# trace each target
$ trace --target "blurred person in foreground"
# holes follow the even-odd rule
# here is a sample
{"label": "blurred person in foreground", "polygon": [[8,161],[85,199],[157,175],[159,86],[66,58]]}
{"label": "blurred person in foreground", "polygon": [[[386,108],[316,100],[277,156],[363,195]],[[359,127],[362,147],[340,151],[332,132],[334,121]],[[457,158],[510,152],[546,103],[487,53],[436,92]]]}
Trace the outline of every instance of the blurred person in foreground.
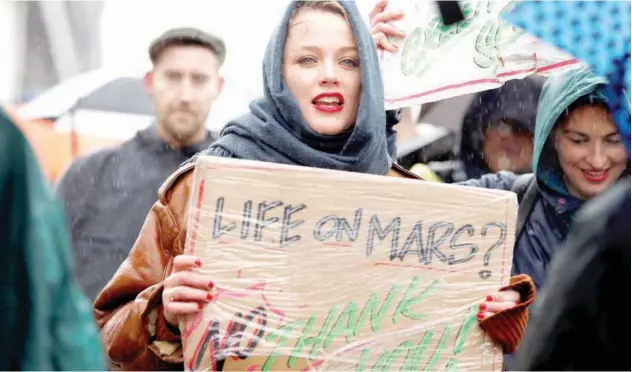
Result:
{"label": "blurred person in foreground", "polygon": [[2,210],[0,214],[0,246],[4,252],[0,267],[3,278],[0,282],[0,346],[0,370],[103,370],[105,366],[101,344],[90,306],[73,277],[72,266],[72,253],[61,206],[54,198],[47,182],[43,176],[32,149],[25,137],[2,109],[0,110],[0,205]]}
{"label": "blurred person in foreground", "polygon": [[213,102],[218,98],[223,86],[223,79],[218,72],[225,59],[226,49],[223,40],[197,29],[181,28],[169,30],[153,41],[148,50],[154,68],[145,75],[146,88],[156,107],[156,123],[138,132],[136,136],[119,146],[102,150],[76,160],[58,182],[57,193],[64,202],[66,216],[71,228],[73,245],[78,262],[78,278],[85,292],[93,300],[127,256],[141,228],[147,213],[155,201],[159,187],[169,175],[190,157],[209,146],[215,140],[204,125]]}

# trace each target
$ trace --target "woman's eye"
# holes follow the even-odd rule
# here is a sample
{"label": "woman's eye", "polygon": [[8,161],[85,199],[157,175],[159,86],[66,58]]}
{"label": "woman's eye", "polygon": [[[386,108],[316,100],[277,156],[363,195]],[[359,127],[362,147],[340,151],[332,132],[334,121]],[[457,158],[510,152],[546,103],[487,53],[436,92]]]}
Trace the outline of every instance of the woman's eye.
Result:
{"label": "woman's eye", "polygon": [[298,62],[301,64],[309,64],[314,63],[316,62],[315,58],[307,56],[305,57],[301,57]]}
{"label": "woman's eye", "polygon": [[342,61],[342,64],[346,66],[347,67],[358,67],[359,63],[356,60],[348,58]]}
{"label": "woman's eye", "polygon": [[606,140],[606,142],[609,144],[613,144],[617,145],[621,143],[621,139],[620,136],[616,135],[618,136],[607,137]]}
{"label": "woman's eye", "polygon": [[569,138],[571,142],[578,145],[583,144],[587,142],[585,139]]}

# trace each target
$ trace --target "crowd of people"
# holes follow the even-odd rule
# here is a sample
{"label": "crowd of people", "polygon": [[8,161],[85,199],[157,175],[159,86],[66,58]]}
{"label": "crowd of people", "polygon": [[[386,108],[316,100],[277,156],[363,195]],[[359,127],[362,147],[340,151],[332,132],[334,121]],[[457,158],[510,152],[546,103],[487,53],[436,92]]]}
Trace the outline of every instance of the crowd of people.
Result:
{"label": "crowd of people", "polygon": [[[0,303],[2,313],[18,327],[5,332],[5,369],[105,369],[104,359],[111,369],[138,370],[183,369],[182,339],[178,325],[179,316],[198,313],[213,297],[213,279],[199,271],[200,259],[184,253],[192,179],[196,156],[206,155],[423,180],[394,162],[397,112],[384,110],[384,92],[377,51],[396,52],[393,40],[405,36],[389,23],[406,15],[386,11],[386,0],[377,2],[368,28],[353,1],[292,1],[270,39],[263,61],[264,96],[251,102],[250,111],[226,124],[217,139],[206,129],[204,123],[224,83],[219,71],[227,53],[222,40],[201,30],[186,28],[168,30],[149,45],[149,55],[154,67],[145,76],[146,87],[156,107],[156,122],[119,146],[105,149],[76,160],[59,180],[52,196],[35,170],[33,154],[21,140],[6,140],[18,154],[26,154],[26,163],[10,163],[0,168],[3,179],[15,179],[0,190],[4,208],[9,208],[5,246],[19,267],[5,262],[7,277],[29,272],[28,286],[6,289],[12,300]],[[584,66],[544,79],[537,77],[509,81],[498,89],[482,92],[473,100],[464,119],[460,153],[464,169],[449,181],[464,186],[512,191],[518,195],[519,209],[510,285],[480,300],[479,325],[505,352],[505,370],[612,369],[628,370],[629,327],[630,223],[630,152],[610,114],[610,103],[604,90],[609,82]],[[9,117],[3,116],[1,129],[20,139],[10,128]],[[24,343],[10,342],[11,334],[24,334]],[[41,212],[17,213],[37,204]],[[16,242],[28,241],[25,252],[19,252]],[[83,293],[92,303],[93,320]],[[48,214],[52,222],[39,225]],[[34,310],[21,313],[21,306]]]}

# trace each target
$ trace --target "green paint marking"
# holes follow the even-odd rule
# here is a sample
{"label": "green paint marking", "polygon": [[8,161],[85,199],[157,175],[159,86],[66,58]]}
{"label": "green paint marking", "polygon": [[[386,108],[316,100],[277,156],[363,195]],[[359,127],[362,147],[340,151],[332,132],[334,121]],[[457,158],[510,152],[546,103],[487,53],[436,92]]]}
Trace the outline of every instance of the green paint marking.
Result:
{"label": "green paint marking", "polygon": [[397,295],[398,295],[400,290],[399,285],[395,284],[392,288],[380,309],[378,310],[379,295],[375,292],[372,292],[364,307],[356,325],[353,335],[358,336],[363,328],[368,316],[370,315],[371,321],[371,328],[373,332],[377,332],[381,329],[383,321],[387,311]]}
{"label": "green paint marking", "polygon": [[447,342],[451,332],[451,326],[446,323],[445,330],[434,354],[430,361],[424,370],[425,371],[433,371],[442,353],[446,347]]}
{"label": "green paint marking", "polygon": [[473,326],[477,323],[476,316],[478,310],[479,309],[475,306],[470,307],[468,315],[467,315],[460,331],[455,342],[455,346],[454,349],[455,355],[462,354],[465,343],[467,339],[471,333]]}
{"label": "green paint marking", "polygon": [[347,305],[325,339],[324,346],[325,350],[328,351],[334,339],[340,336],[345,336],[347,343],[349,343],[354,334],[355,325],[357,324],[357,318],[358,306],[356,302],[352,301],[347,304]]}
{"label": "green paint marking", "polygon": [[296,321],[287,324],[272,333],[268,334],[266,337],[266,341],[272,341],[275,339],[280,339],[275,348],[266,360],[262,368],[262,372],[266,372],[270,371],[280,353],[280,349],[284,347],[287,340],[292,331],[296,328],[303,328],[308,323],[304,321]]}
{"label": "green paint marking", "polygon": [[362,372],[365,370],[366,358],[367,358],[370,351],[370,349],[367,348],[363,349],[363,350],[357,366],[355,371]]}
{"label": "green paint marking", "polygon": [[409,352],[403,368],[404,371],[417,371],[419,370],[418,366],[420,365],[424,353],[428,347],[433,336],[434,332],[430,330],[425,333],[424,338],[419,342],[416,348],[411,349]]}
{"label": "green paint marking", "polygon": [[422,320],[428,316],[425,314],[414,313],[409,307],[416,305],[425,299],[439,282],[438,280],[434,281],[425,289],[421,291],[418,295],[414,296],[412,294],[420,280],[418,276],[415,276],[404,295],[404,297],[397,307],[393,315],[392,320],[394,324],[398,323],[400,314],[409,319],[416,320]]}

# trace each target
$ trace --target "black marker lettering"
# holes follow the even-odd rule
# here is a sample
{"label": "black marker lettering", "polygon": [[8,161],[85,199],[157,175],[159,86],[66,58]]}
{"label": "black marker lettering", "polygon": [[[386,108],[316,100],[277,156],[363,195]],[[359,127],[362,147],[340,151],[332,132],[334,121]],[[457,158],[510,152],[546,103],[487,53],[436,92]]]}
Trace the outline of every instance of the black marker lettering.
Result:
{"label": "black marker lettering", "polygon": [[241,230],[240,235],[240,239],[244,240],[248,239],[250,227],[250,222],[252,215],[252,208],[253,202],[252,200],[248,200],[244,205],[243,216]]}
{"label": "black marker lettering", "polygon": [[[335,215],[331,215],[321,218],[315,225],[313,233],[314,237],[317,241],[322,242],[330,238],[336,234],[338,230],[338,226],[339,220]],[[333,227],[329,230],[324,232],[326,225],[331,222],[333,222]]]}
{"label": "black marker lettering", "polygon": [[460,227],[454,234],[451,239],[449,245],[450,249],[455,250],[463,248],[469,248],[469,252],[467,256],[456,260],[454,253],[450,255],[448,261],[448,265],[453,265],[463,263],[468,261],[472,259],[476,254],[478,250],[477,246],[471,243],[466,242],[464,243],[456,243],[462,233],[466,233],[469,238],[473,237],[475,233],[474,227],[470,224]]}
{"label": "black marker lettering", "polygon": [[297,235],[289,236],[289,234],[291,229],[297,227],[306,221],[301,219],[300,220],[292,221],[292,215],[306,208],[306,204],[299,204],[295,206],[291,205],[285,206],[284,213],[281,230],[281,234],[279,243],[281,248],[285,247],[291,243],[297,241],[301,239],[301,235]]}
{"label": "black marker lettering", "polygon": [[217,199],[215,213],[213,232],[212,236],[214,240],[218,239],[223,235],[234,229],[235,229],[236,225],[234,221],[226,225],[222,226],[222,218],[225,200],[223,196]]}
{"label": "black marker lettering", "polygon": [[257,320],[254,332],[243,351],[240,347],[236,352],[237,356],[241,359],[246,359],[252,354],[263,336],[267,323],[267,315],[264,307],[259,306],[248,313],[244,319],[243,327],[240,327],[242,334],[240,334],[238,339],[240,342],[243,337],[243,333],[245,330],[256,317]]}
{"label": "black marker lettering", "polygon": [[391,260],[395,258],[397,254],[397,250],[401,221],[401,217],[394,218],[385,229],[382,229],[381,223],[379,217],[376,215],[371,216],[366,249],[366,256],[368,257],[372,254],[374,243],[375,233],[382,242],[392,231],[391,252],[390,254]]}
{"label": "black marker lettering", "polygon": [[[426,260],[426,252],[423,246],[423,235],[422,230],[423,222],[419,220],[413,227],[411,232],[404,243],[401,251],[398,256],[402,262],[407,254],[415,254],[415,253],[419,255],[419,263],[424,263]],[[410,249],[413,244],[415,245],[416,249]]]}
{"label": "black marker lettering", "polygon": [[[447,240],[449,236],[452,232],[454,227],[452,223],[448,222],[439,222],[430,226],[428,233],[427,250],[427,254],[425,264],[431,264],[433,254],[437,256],[441,262],[448,262],[448,257],[440,251],[439,247]],[[443,235],[439,238],[435,240],[435,232],[441,228],[445,228]]]}
{"label": "black marker lettering", "polygon": [[339,218],[336,238],[338,242],[343,241],[343,231],[346,232],[349,241],[353,242],[357,240],[361,223],[363,210],[360,208],[356,210],[355,215],[353,229],[350,225],[346,218]]}
{"label": "black marker lettering", "polygon": [[259,203],[258,210],[257,221],[257,225],[255,229],[254,241],[261,241],[262,237],[262,232],[264,228],[270,225],[279,221],[279,217],[266,218],[265,213],[283,204],[281,201],[277,201],[267,202],[263,202]]}

